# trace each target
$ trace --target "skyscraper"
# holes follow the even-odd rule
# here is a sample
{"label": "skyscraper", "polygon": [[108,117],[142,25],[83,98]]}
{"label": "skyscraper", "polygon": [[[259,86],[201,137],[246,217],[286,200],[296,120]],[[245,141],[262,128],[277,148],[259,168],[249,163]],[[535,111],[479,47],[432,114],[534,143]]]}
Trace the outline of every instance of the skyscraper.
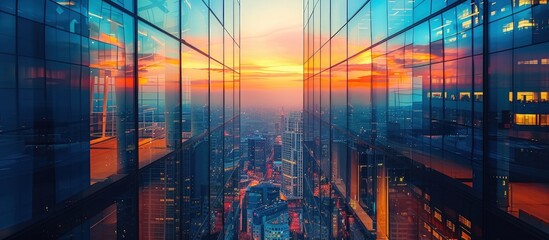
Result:
{"label": "skyscraper", "polygon": [[301,112],[292,112],[286,117],[285,128],[282,139],[282,191],[288,199],[293,199],[291,198],[300,199],[303,195],[303,146],[302,142],[303,130],[303,116]]}
{"label": "skyscraper", "polygon": [[280,135],[275,137],[273,147],[273,153],[274,157],[273,162],[274,165],[280,165],[282,160],[282,135],[281,137]]}
{"label": "skyscraper", "polygon": [[252,239],[257,240],[269,240],[290,239],[290,234],[289,223],[288,206],[287,202],[283,201],[278,201],[268,205],[264,205],[254,210],[253,214]]}
{"label": "skyscraper", "polygon": [[543,177],[549,166],[536,159],[547,159],[549,138],[546,125],[549,60],[548,1],[461,0],[457,1],[352,1],[306,0],[304,6],[304,137],[306,153],[304,195],[310,229],[327,227],[332,237],[391,239],[488,239],[509,238],[548,239],[549,218],[546,198],[549,194],[549,178]]}
{"label": "skyscraper", "polygon": [[248,158],[250,162],[250,165],[256,176],[263,177],[266,171],[266,164],[267,158],[266,147],[267,143],[265,138],[258,136],[248,139]]}
{"label": "skyscraper", "polygon": [[[240,129],[240,1],[164,0],[115,0],[56,1],[48,0],[7,0],[0,2],[0,70],[2,74],[0,85],[0,238],[32,239],[45,238],[51,239],[68,238],[97,239],[101,238],[156,239],[213,238],[232,231],[238,203],[238,191],[234,183],[238,181]],[[219,225],[225,218],[227,224]]]}
{"label": "skyscraper", "polygon": [[269,205],[280,200],[280,188],[269,183],[264,182],[254,186],[248,187],[245,194],[242,209],[242,229],[252,236],[253,221],[254,211],[258,208],[264,206]]}

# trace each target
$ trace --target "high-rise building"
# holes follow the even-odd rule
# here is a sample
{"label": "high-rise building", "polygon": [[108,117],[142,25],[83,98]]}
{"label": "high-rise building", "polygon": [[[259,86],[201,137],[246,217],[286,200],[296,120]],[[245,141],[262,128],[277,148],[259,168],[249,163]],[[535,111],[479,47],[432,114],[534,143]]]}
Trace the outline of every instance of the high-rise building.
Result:
{"label": "high-rise building", "polygon": [[285,128],[282,138],[282,191],[288,199],[300,199],[303,195],[303,142],[302,138],[303,134],[303,116],[301,112],[292,112],[286,117]]}
{"label": "high-rise building", "polygon": [[417,239],[547,239],[549,232],[549,211],[547,207],[549,162],[540,160],[549,157],[549,138],[547,125],[549,94],[549,6],[547,1],[456,0],[452,1],[353,1],[305,0],[304,5],[304,139],[305,164],[304,204],[310,230],[328,228],[330,236],[336,238]]}
{"label": "high-rise building", "polygon": [[248,157],[250,164],[249,165],[257,176],[263,177],[266,171],[266,165],[267,157],[266,148],[267,143],[265,138],[259,136],[255,136],[255,137],[248,139]]}
{"label": "high-rise building", "polygon": [[256,208],[253,213],[252,239],[257,240],[275,240],[290,239],[289,217],[288,212],[288,206],[287,202],[283,201],[278,201],[273,203]]}
{"label": "high-rise building", "polygon": [[231,219],[238,213],[238,188],[240,141],[240,1],[164,0],[95,0],[73,1],[33,0],[5,0],[0,2],[0,102],[0,238],[29,239],[117,239],[186,239],[226,237],[238,222]]}
{"label": "high-rise building", "polygon": [[270,183],[263,182],[257,185],[248,187],[246,191],[242,205],[242,213],[241,217],[242,221],[242,229],[250,234],[252,233],[252,228],[253,214],[256,209],[262,206],[271,204],[279,200],[280,200],[280,188]]}
{"label": "high-rise building", "polygon": [[276,166],[281,165],[282,157],[282,137],[283,136],[279,135],[275,137],[273,147],[273,155],[274,159],[273,160],[273,164]]}
{"label": "high-rise building", "polygon": [[286,121],[285,117],[284,108],[282,108],[281,111],[279,118],[279,121],[275,123],[275,128],[276,134],[281,135],[282,135],[285,129],[285,125]]}

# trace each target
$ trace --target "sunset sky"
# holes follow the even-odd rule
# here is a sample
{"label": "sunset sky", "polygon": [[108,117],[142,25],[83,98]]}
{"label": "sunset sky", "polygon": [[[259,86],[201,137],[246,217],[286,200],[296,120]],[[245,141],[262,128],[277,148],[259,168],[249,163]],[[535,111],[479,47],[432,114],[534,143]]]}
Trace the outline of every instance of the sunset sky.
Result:
{"label": "sunset sky", "polygon": [[241,0],[241,26],[242,102],[242,110],[258,107],[284,107],[289,110],[300,110],[302,106],[302,33],[302,0]]}

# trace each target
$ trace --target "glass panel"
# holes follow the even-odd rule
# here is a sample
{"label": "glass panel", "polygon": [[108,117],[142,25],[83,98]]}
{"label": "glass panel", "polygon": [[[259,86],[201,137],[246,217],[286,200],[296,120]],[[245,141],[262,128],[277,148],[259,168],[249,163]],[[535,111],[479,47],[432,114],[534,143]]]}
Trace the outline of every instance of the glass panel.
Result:
{"label": "glass panel", "polygon": [[15,17],[12,15],[1,12],[0,13],[0,29],[3,29],[0,33],[0,53],[9,53],[14,54],[16,49],[15,46],[16,40],[15,25],[16,27],[15,21]]}
{"label": "glass panel", "polygon": [[223,79],[224,75],[224,71],[223,66],[216,62],[210,59],[210,129],[216,129],[224,123],[223,113],[224,107],[223,105],[224,97],[223,93],[224,89]]}
{"label": "glass panel", "polygon": [[138,15],[146,20],[176,37],[179,37],[180,7],[180,0],[138,0],[137,4],[138,10]]}
{"label": "glass panel", "polygon": [[233,4],[235,4],[236,0],[224,0],[224,19],[223,24],[226,30],[229,34],[230,36],[234,36],[234,26],[235,22],[234,15],[234,8]]}
{"label": "glass panel", "polygon": [[334,65],[346,59],[347,57],[347,34],[346,27],[344,27],[341,31],[336,34],[331,40],[331,55],[330,53],[331,60],[331,64]]}
{"label": "glass panel", "polygon": [[351,19],[348,25],[349,30],[348,49],[348,56],[352,56],[365,48],[369,47],[371,44],[371,26],[370,5],[368,4],[352,19]]}
{"label": "glass panel", "polygon": [[18,53],[23,56],[33,57],[38,58],[44,58],[45,51],[44,42],[45,32],[43,25],[26,19],[19,19],[17,26],[17,43]]}
{"label": "glass panel", "polygon": [[372,28],[372,43],[376,43],[388,36],[387,35],[388,27],[388,23],[387,0],[373,0],[369,3],[371,3]]}
{"label": "glass panel", "polygon": [[333,35],[337,33],[340,29],[346,22],[347,18],[347,0],[334,0],[332,1],[331,2],[331,35]]}
{"label": "glass panel", "polygon": [[182,36],[183,40],[204,52],[208,54],[208,42],[207,38],[208,34],[208,9],[202,0],[191,0],[182,2]]}
{"label": "glass panel", "polygon": [[110,0],[113,2],[123,7],[129,11],[133,12],[134,11],[134,7],[135,1],[133,0]]}
{"label": "glass panel", "polygon": [[209,111],[208,93],[209,85],[208,58],[183,44],[182,46],[182,92],[183,108],[182,113],[183,117],[182,122],[182,126],[183,136],[185,139],[199,135],[207,131],[209,119],[208,120]]}
{"label": "glass panel", "polygon": [[514,47],[516,48],[532,44],[532,35],[535,24],[531,14],[531,9],[528,9],[519,13],[518,13],[513,16],[514,20],[514,25],[516,28],[513,38],[514,42]]}
{"label": "glass panel", "polygon": [[241,31],[240,27],[241,23],[241,15],[240,17],[241,11],[240,3],[239,1],[235,1],[234,6],[235,7],[234,14],[234,38],[237,45],[240,45],[240,39]]}
{"label": "glass panel", "polygon": [[0,10],[5,11],[5,12],[14,14],[15,12],[15,10],[16,0],[3,0],[5,1],[0,1]]}
{"label": "glass panel", "polygon": [[224,34],[224,38],[223,49],[224,50],[223,59],[225,67],[230,69],[233,70],[234,68],[234,51],[233,47],[234,43],[233,37],[232,39],[231,36],[225,32]]}
{"label": "glass panel", "polygon": [[429,35],[429,24],[424,23],[414,28],[413,37],[413,56],[412,61],[415,66],[427,64],[429,63],[431,58],[429,44],[430,40]]}
{"label": "glass panel", "polygon": [[[223,4],[224,6],[224,0],[209,0],[209,5],[211,10],[214,15],[211,21],[217,17],[218,20],[222,23],[224,23],[224,16],[223,18],[224,9]],[[225,1],[229,1],[231,0],[227,0]],[[208,0],[204,1],[207,2]]]}
{"label": "glass panel", "polygon": [[371,124],[370,126],[371,118],[372,103],[371,100],[371,79],[372,75],[371,66],[371,51],[367,51],[349,60],[348,71],[348,82],[349,88],[348,92],[349,96],[349,129],[358,135],[363,139],[369,139],[371,132]]}
{"label": "glass panel", "polygon": [[[330,0],[320,0],[320,23],[321,27],[320,38],[321,45],[324,45],[330,38],[332,36],[330,32],[330,22],[331,20],[329,16],[330,16]],[[304,51],[306,48],[306,46],[304,46]],[[304,39],[305,41],[308,39]]]}
{"label": "glass panel", "polygon": [[179,74],[180,67],[179,58],[179,45],[176,40],[148,26],[139,21],[138,37],[139,55],[138,61],[139,79],[139,143],[139,152],[140,166],[144,166],[154,161],[167,154],[179,146],[181,134],[180,125],[180,95],[179,91],[180,87]]}
{"label": "glass panel", "polygon": [[210,40],[209,44],[210,50],[210,57],[220,62],[223,62],[223,55],[224,51],[223,47],[224,41],[224,36],[225,32],[223,29],[222,25],[216,20],[212,14],[210,14]]}
{"label": "glass panel", "polygon": [[388,35],[391,35],[409,26],[413,21],[412,17],[412,13],[413,1],[387,1],[388,18],[388,22],[392,24],[388,24]]}
{"label": "glass panel", "polygon": [[177,169],[180,167],[179,160],[173,153],[157,161],[153,162],[139,174],[139,239],[176,239],[177,233],[177,222],[179,215],[177,209],[179,196],[178,195],[179,189]]}
{"label": "glass panel", "polygon": [[44,14],[45,0],[19,0],[18,3],[18,7],[17,11],[19,16],[42,23],[44,22]]}
{"label": "glass panel", "polygon": [[488,0],[489,21],[491,22],[493,21],[509,15],[512,14],[511,1],[512,0],[490,0],[489,2]]}
{"label": "glass panel", "polygon": [[[110,175],[129,172],[136,167],[135,137],[134,105],[135,101],[134,60],[134,20],[129,16],[107,4],[97,0],[92,0],[90,11],[90,39],[89,43],[90,57],[90,76],[88,89],[90,90],[90,137],[91,159],[90,170],[92,183],[105,180]],[[60,48],[55,52],[63,52]]]}
{"label": "glass panel", "polygon": [[332,145],[332,178],[335,183],[335,185],[344,196],[347,194],[348,180],[349,175],[347,165],[348,161],[347,148],[347,140],[345,136],[345,130],[347,127],[347,119],[348,115],[347,108],[347,62],[344,62],[332,68],[331,77],[331,91],[330,100],[331,106],[330,110],[332,114],[331,122],[335,127],[335,129],[331,145]]}
{"label": "glass panel", "polygon": [[492,52],[508,49],[513,47],[513,35],[514,25],[513,18],[510,16],[497,21],[493,22],[489,24],[489,40],[490,42],[489,47],[489,51]]}
{"label": "glass panel", "polygon": [[355,15],[358,10],[363,6],[365,2],[368,2],[365,0],[351,0],[349,1],[348,2],[348,16],[349,20],[353,15]]}

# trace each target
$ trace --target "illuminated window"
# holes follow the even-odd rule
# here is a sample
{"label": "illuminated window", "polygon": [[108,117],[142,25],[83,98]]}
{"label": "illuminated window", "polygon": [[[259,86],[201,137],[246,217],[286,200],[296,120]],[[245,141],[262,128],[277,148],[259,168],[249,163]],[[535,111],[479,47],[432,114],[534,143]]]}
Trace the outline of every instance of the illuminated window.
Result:
{"label": "illuminated window", "polygon": [[516,62],[519,64],[517,65],[536,65],[538,64],[538,60],[536,59],[532,59],[534,60],[525,60]]}
{"label": "illuminated window", "polygon": [[442,218],[441,214],[437,211],[435,209],[434,214],[434,218],[441,222],[442,222]]}
{"label": "illuminated window", "polygon": [[531,0],[519,0],[518,2],[518,6],[529,5],[531,5]]}
{"label": "illuminated window", "polygon": [[524,19],[525,20],[520,20],[518,23],[518,29],[530,28],[534,26],[534,22],[533,24],[532,20]]}
{"label": "illuminated window", "polygon": [[453,232],[455,232],[455,224],[449,220],[446,221],[446,226]]}
{"label": "illuminated window", "polygon": [[515,123],[518,125],[537,125],[536,120],[536,114],[515,114]]}
{"label": "illuminated window", "polygon": [[540,114],[539,117],[539,125],[546,126],[548,126],[549,124],[549,114]]}
{"label": "illuminated window", "polygon": [[513,92],[509,92],[509,102],[513,102]]}
{"label": "illuminated window", "polygon": [[460,98],[459,96],[460,101],[465,101],[469,102],[471,99],[471,93],[469,92],[460,92]]}
{"label": "illuminated window", "polygon": [[438,232],[434,231],[433,230],[432,234],[435,239],[442,240],[442,238]]}
{"label": "illuminated window", "polygon": [[474,97],[476,102],[482,102],[483,100],[483,92],[474,92]]}
{"label": "illuminated window", "polygon": [[510,22],[508,23],[503,26],[502,32],[504,33],[513,31],[514,27],[513,22]]}
{"label": "illuminated window", "polygon": [[433,98],[437,98],[438,99],[442,98],[442,93],[440,92],[432,92],[431,95]]}
{"label": "illuminated window", "polygon": [[517,92],[517,99],[518,101],[527,102],[532,102],[537,101],[538,98],[537,97],[538,94],[534,92]]}
{"label": "illuminated window", "polygon": [[548,102],[549,100],[549,92],[540,92],[540,96],[539,101],[542,102]]}
{"label": "illuminated window", "polygon": [[470,229],[471,227],[471,221],[461,215],[459,215],[459,222],[462,223],[462,224]]}
{"label": "illuminated window", "polygon": [[429,206],[426,204],[424,204],[424,210],[429,213],[431,213],[431,211],[430,206]]}
{"label": "illuminated window", "polygon": [[431,228],[428,224],[424,222],[424,228],[429,232],[431,232]]}
{"label": "illuminated window", "polygon": [[462,231],[461,234],[461,240],[471,240],[471,238],[469,234],[465,232]]}

